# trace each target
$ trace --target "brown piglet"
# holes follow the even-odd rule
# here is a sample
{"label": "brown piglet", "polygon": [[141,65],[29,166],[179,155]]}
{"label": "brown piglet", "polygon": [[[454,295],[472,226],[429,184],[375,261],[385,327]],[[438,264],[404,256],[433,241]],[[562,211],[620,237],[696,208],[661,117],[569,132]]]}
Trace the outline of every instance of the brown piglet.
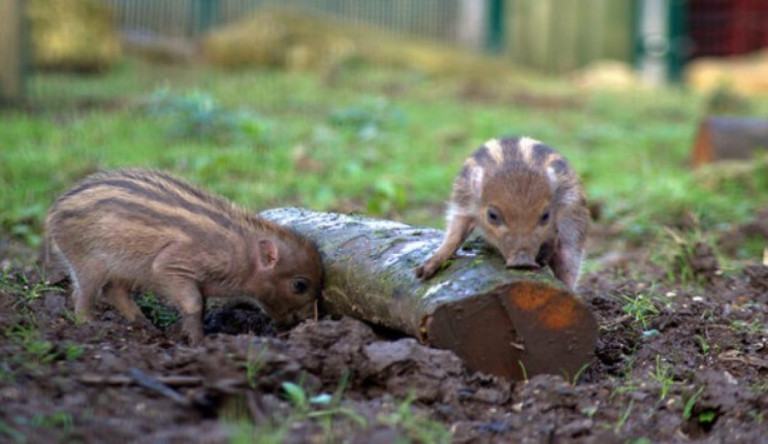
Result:
{"label": "brown piglet", "polygon": [[423,264],[416,268],[416,276],[423,280],[430,279],[461,245],[474,228],[478,228],[482,237],[502,254],[508,267],[535,270],[548,264],[557,278],[573,290],[576,286],[589,224],[589,215],[583,190],[578,178],[566,160],[557,152],[534,139],[522,137],[490,140],[474,152],[465,162],[454,182],[447,218],[448,223],[446,235],[441,245]]}
{"label": "brown piglet", "polygon": [[304,237],[164,172],[140,168],[96,173],[88,177],[58,198],[49,210],[45,224],[44,267],[53,269],[63,268],[71,280],[76,317],[90,321],[93,302],[100,292],[130,321],[144,321],[143,315],[131,296],[132,288],[153,291],[173,302],[183,314],[182,331],[191,344],[197,344],[203,337],[202,321],[205,297],[241,296],[252,300],[280,325],[291,325],[311,316],[322,285],[322,262],[316,246]]}

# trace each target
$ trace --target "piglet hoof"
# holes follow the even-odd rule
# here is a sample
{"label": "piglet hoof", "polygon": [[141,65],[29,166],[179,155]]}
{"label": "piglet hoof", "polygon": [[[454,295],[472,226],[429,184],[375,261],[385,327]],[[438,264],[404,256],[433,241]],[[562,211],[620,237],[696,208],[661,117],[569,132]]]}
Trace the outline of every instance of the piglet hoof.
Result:
{"label": "piglet hoof", "polygon": [[142,316],[143,317],[138,317],[130,322],[131,327],[136,329],[145,331],[149,333],[157,333],[162,331],[150,321],[146,318]]}
{"label": "piglet hoof", "polygon": [[415,275],[419,280],[423,281],[427,281],[435,275],[439,268],[441,264],[435,264],[435,262],[430,260],[426,260],[423,264],[419,266],[414,269]]}
{"label": "piglet hoof", "polygon": [[185,338],[188,345],[193,347],[198,345],[202,342],[203,336],[203,332],[189,332],[183,331],[183,337]]}
{"label": "piglet hoof", "polygon": [[201,312],[184,315],[182,323],[182,335],[187,341],[188,345],[193,346],[199,345],[203,338],[202,319]]}

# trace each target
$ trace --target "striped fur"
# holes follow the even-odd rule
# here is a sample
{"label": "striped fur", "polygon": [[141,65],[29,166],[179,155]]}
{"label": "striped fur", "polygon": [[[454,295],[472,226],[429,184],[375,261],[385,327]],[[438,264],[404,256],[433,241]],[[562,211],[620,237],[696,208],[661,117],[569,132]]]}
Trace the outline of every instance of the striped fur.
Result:
{"label": "striped fur", "polygon": [[[144,169],[127,169],[97,173],[88,177],[58,198],[50,208],[46,221],[45,262],[48,268],[63,267],[73,283],[76,312],[86,319],[90,317],[89,308],[97,293],[103,289],[125,316],[132,320],[141,315],[126,295],[134,287],[166,293],[185,314],[197,319],[186,321],[185,332],[191,341],[199,340],[202,332],[198,321],[202,311],[202,297],[240,295],[252,298],[279,322],[290,323],[310,312],[321,285],[322,273],[320,256],[314,244],[296,233],[164,172]],[[312,288],[305,294],[296,294],[292,289],[297,278],[308,281]]]}

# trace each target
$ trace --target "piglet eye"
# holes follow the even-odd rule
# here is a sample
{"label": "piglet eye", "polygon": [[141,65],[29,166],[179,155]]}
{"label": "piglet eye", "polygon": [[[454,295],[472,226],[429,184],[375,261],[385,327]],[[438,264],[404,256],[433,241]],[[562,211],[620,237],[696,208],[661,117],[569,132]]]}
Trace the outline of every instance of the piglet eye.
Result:
{"label": "piglet eye", "polygon": [[297,277],[299,278],[294,278],[291,282],[292,289],[293,293],[298,294],[303,294],[307,292],[310,288],[310,284],[308,279],[303,277]]}
{"label": "piglet eye", "polygon": [[549,211],[545,211],[542,215],[540,219],[540,225],[544,225],[548,223],[550,217],[550,213]]}
{"label": "piglet eye", "polygon": [[494,207],[489,207],[487,211],[487,218],[489,222],[493,225],[499,225],[501,222],[501,215],[499,211]]}

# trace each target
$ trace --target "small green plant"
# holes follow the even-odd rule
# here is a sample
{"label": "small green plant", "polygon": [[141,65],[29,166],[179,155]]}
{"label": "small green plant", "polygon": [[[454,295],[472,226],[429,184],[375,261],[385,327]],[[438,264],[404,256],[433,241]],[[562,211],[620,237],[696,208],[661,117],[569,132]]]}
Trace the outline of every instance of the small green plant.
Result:
{"label": "small green plant", "polygon": [[258,384],[257,381],[258,376],[265,364],[264,359],[268,351],[268,346],[264,345],[254,356],[254,347],[252,344],[249,349],[246,361],[246,379],[250,387],[256,389]]}
{"label": "small green plant", "polygon": [[622,306],[622,310],[628,315],[632,317],[635,323],[640,323],[643,329],[647,329],[652,318],[656,317],[660,312],[656,305],[656,304],[648,294],[639,294],[633,297],[628,295],[621,295],[622,300],[626,303]]}
{"label": "small green plant", "polygon": [[764,381],[764,382],[757,383],[750,385],[749,389],[754,392],[757,393],[768,393],[768,381]]}
{"label": "small green plant", "polygon": [[29,422],[34,427],[57,428],[69,430],[73,427],[74,423],[73,417],[70,413],[62,411],[57,411],[47,415],[39,414],[32,417]]}
{"label": "small green plant", "polygon": [[520,360],[518,360],[518,364],[521,369],[522,375],[522,379],[524,382],[528,382],[529,380],[526,367],[525,367],[524,363]]}
{"label": "small green plant", "polygon": [[671,282],[678,282],[684,286],[692,284],[700,286],[714,274],[722,273],[719,262],[711,245],[701,228],[701,217],[693,212],[689,217],[693,227],[690,231],[681,232],[665,227],[666,233],[672,238],[672,245],[661,249],[661,259],[656,262],[667,267],[667,280]]}
{"label": "small green plant", "polygon": [[333,420],[340,416],[350,419],[356,426],[363,428],[367,427],[367,419],[353,410],[342,405],[342,396],[349,379],[349,374],[345,370],[333,395],[323,393],[313,396],[308,395],[301,385],[285,381],[281,385],[286,397],[295,409],[292,420],[307,420],[318,421],[323,429],[327,442],[334,442]]}
{"label": "small green plant", "polygon": [[696,335],[694,336],[698,343],[701,350],[704,354],[708,353],[710,349],[710,346],[708,342],[704,336],[700,335]]}
{"label": "small green plant", "polygon": [[755,319],[749,322],[742,320],[735,320],[731,322],[730,326],[733,331],[739,333],[745,333],[749,335],[758,335],[763,333],[766,329],[760,319]]}
{"label": "small green plant", "polygon": [[610,399],[612,399],[618,394],[629,392],[638,391],[639,387],[635,382],[627,381],[624,385],[620,385],[614,388],[610,395]]}
{"label": "small green plant", "polygon": [[278,425],[271,421],[267,421],[263,424],[256,425],[248,421],[238,421],[240,422],[226,424],[229,431],[229,436],[231,444],[280,444],[286,441],[289,430],[290,423],[286,421],[285,423]]}
{"label": "small green plant", "polygon": [[583,374],[589,367],[592,363],[586,363],[579,368],[575,374],[571,377],[569,377],[568,373],[563,375],[565,379],[571,383],[571,385],[575,385],[579,382],[578,381]]}
{"label": "small green plant", "polygon": [[702,386],[687,400],[684,406],[683,413],[683,419],[688,420],[692,417],[692,412],[696,402],[703,391],[704,387]]}
{"label": "small green plant", "polygon": [[379,418],[380,423],[390,426],[399,427],[403,429],[409,438],[417,442],[432,443],[450,443],[452,436],[450,431],[445,429],[444,425],[438,422],[414,413],[411,407],[411,405],[416,397],[412,394],[397,406],[396,410]]}
{"label": "small green plant", "polygon": [[9,339],[9,343],[15,347],[15,353],[0,368],[0,379],[9,380],[19,371],[35,373],[39,372],[41,366],[48,365],[57,360],[73,361],[79,359],[84,351],[83,346],[66,341],[58,346],[42,337],[40,332],[32,322],[20,322],[7,328],[3,332],[3,336]]}
{"label": "small green plant", "polygon": [[654,380],[661,385],[660,398],[663,401],[667,396],[674,382],[670,371],[671,369],[670,364],[661,361],[661,356],[657,354],[656,358],[654,370],[651,375]]}
{"label": "small green plant", "polygon": [[764,422],[765,412],[752,409],[748,411],[749,416],[753,419],[753,421],[759,425],[763,423]]}
{"label": "small green plant", "polygon": [[633,409],[633,401],[631,401],[627,407],[618,419],[616,424],[614,426],[614,431],[617,435],[619,433],[628,419]]}
{"label": "small green plant", "polygon": [[21,443],[25,442],[26,440],[24,435],[7,424],[0,419],[0,437],[5,436],[9,438],[14,442]]}
{"label": "small green plant", "polygon": [[144,293],[137,297],[136,301],[143,314],[147,317],[147,319],[159,328],[164,329],[177,321],[180,317],[179,313],[174,309],[161,303],[155,294],[151,293]]}
{"label": "small green plant", "polygon": [[585,415],[587,418],[592,419],[596,414],[599,408],[595,405],[589,405],[591,406],[586,406],[581,409],[581,413]]}
{"label": "small green plant", "polygon": [[702,426],[709,427],[714,424],[718,416],[718,412],[712,409],[708,409],[698,414],[698,421]]}
{"label": "small green plant", "polygon": [[329,114],[329,119],[332,124],[338,127],[349,128],[355,131],[356,135],[361,139],[370,140],[378,137],[382,130],[401,124],[405,121],[405,116],[399,109],[392,107],[386,99],[380,97],[367,99],[354,106],[336,109]]}
{"label": "small green plant", "polygon": [[265,120],[244,109],[235,111],[223,108],[212,95],[198,91],[180,95],[171,93],[168,89],[162,89],[155,92],[150,99],[148,109],[149,115],[164,117],[170,120],[171,126],[171,133],[174,137],[190,139],[206,140],[219,143],[247,142],[253,144],[265,144],[268,140],[271,124]]}
{"label": "small green plant", "polygon": [[45,293],[55,291],[62,291],[60,287],[45,284],[43,281],[31,279],[24,273],[17,273],[10,270],[5,270],[0,273],[0,291],[16,294],[19,298],[16,304],[24,303],[28,303],[41,298]]}
{"label": "small green plant", "polygon": [[68,361],[72,361],[76,360],[80,358],[84,352],[84,349],[82,345],[71,343],[69,343],[64,346],[64,359]]}
{"label": "small green plant", "polygon": [[42,339],[38,330],[32,324],[27,324],[19,323],[6,330],[5,335],[13,341],[23,352],[25,360],[35,364],[45,364],[51,362],[56,358],[57,354],[54,349],[54,345],[49,341]]}
{"label": "small green plant", "polygon": [[302,412],[306,412],[310,405],[308,400],[308,396],[302,387],[294,383],[290,382],[283,382],[281,386],[286,395],[286,397],[293,405],[297,409]]}
{"label": "small green plant", "polygon": [[408,194],[404,186],[396,183],[386,177],[375,182],[366,203],[366,209],[369,214],[382,216],[405,209],[408,202],[407,198]]}

